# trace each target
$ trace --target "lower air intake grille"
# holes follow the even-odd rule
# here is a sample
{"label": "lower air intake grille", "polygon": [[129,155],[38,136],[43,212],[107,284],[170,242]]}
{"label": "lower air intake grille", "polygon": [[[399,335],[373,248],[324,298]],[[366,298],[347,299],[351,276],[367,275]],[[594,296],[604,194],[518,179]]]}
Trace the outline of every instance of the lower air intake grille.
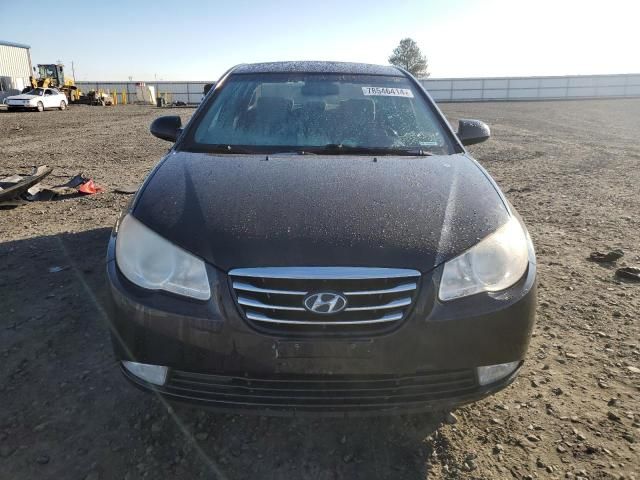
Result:
{"label": "lower air intake grille", "polygon": [[229,376],[203,374],[172,370],[162,392],[175,398],[221,406],[308,411],[353,411],[361,413],[370,410],[419,407],[426,403],[470,395],[477,391],[478,387],[474,369],[428,372],[403,375],[350,376],[346,375],[277,375],[261,377]]}
{"label": "lower air intake grille", "polygon": [[420,277],[419,271],[404,269],[325,267],[301,268],[283,268],[253,268],[232,270],[229,274],[235,299],[246,320],[257,329],[279,334],[301,335],[308,334],[359,334],[368,335],[388,331],[404,319],[416,298]]}

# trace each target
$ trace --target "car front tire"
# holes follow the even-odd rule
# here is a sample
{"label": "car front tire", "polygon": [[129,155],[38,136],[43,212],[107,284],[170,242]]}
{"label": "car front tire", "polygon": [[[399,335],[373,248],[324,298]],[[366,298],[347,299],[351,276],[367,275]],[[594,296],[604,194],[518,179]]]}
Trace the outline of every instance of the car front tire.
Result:
{"label": "car front tire", "polygon": [[44,106],[42,102],[38,102],[37,105],[37,111],[39,112],[43,112],[44,110]]}

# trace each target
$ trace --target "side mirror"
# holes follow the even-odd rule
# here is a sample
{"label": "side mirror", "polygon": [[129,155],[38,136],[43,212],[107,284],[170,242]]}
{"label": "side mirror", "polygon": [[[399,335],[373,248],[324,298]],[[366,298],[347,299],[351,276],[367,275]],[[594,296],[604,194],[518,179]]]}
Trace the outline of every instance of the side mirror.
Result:
{"label": "side mirror", "polygon": [[459,122],[458,130],[456,134],[463,145],[470,145],[480,143],[486,141],[490,136],[490,130],[488,125],[481,121],[478,120],[462,119]]}
{"label": "side mirror", "polygon": [[150,127],[150,132],[156,137],[168,141],[175,142],[181,132],[181,118],[178,116],[162,116],[153,121]]}

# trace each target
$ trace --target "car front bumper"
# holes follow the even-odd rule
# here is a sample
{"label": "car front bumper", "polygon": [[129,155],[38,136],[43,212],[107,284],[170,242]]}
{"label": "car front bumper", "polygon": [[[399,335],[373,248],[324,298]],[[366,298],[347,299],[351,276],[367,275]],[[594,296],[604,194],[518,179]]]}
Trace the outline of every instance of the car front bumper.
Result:
{"label": "car front bumper", "polygon": [[[138,387],[154,391],[169,400],[182,401],[213,408],[280,414],[312,414],[344,415],[402,413],[448,408],[478,400],[507,386],[514,380],[525,356],[535,318],[535,263],[531,261],[526,274],[516,285],[498,294],[482,294],[446,303],[437,301],[437,289],[441,268],[423,277],[414,309],[396,330],[378,336],[345,338],[305,338],[279,337],[258,332],[243,319],[235,303],[225,274],[209,266],[212,296],[208,302],[198,302],[164,293],[146,291],[128,282],[119,271],[114,258],[115,236],[110,241],[107,263],[110,317],[114,350],[118,359],[168,367],[167,381],[162,385],[150,384],[123,368],[124,375]],[[477,367],[518,361],[515,371],[487,385],[480,385]]]}
{"label": "car front bumper", "polygon": [[20,103],[21,104],[13,103],[7,103],[6,105],[11,108],[18,109],[34,109],[38,107],[35,105],[28,104],[24,104]]}

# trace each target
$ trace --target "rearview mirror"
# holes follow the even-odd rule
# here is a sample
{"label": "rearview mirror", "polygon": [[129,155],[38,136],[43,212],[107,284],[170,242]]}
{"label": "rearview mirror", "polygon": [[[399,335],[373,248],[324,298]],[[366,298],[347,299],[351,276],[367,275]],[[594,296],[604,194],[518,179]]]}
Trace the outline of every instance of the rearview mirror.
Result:
{"label": "rearview mirror", "polygon": [[490,130],[488,125],[481,121],[468,119],[460,119],[458,129],[457,136],[463,145],[470,145],[480,143],[486,141],[490,136]]}
{"label": "rearview mirror", "polygon": [[178,116],[162,116],[153,121],[150,127],[150,132],[156,137],[168,141],[175,142],[181,132],[181,118]]}

